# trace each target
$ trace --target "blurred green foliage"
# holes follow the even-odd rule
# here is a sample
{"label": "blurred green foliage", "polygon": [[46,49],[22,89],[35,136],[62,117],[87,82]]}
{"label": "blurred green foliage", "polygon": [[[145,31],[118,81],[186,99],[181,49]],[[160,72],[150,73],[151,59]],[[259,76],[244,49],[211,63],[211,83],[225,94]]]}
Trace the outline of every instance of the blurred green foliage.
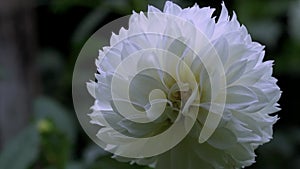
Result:
{"label": "blurred green foliage", "polygon": [[[130,14],[132,10],[139,11],[147,9],[147,5],[151,4],[161,9],[165,1],[148,0],[53,0],[39,0],[36,9],[38,20],[37,26],[40,31],[40,47],[36,63],[41,79],[43,95],[35,99],[31,124],[26,128],[14,139],[6,145],[0,155],[0,169],[25,169],[30,168],[37,169],[41,168],[52,169],[147,169],[148,167],[127,164],[118,162],[110,158],[110,154],[95,145],[83,132],[77,121],[75,113],[72,107],[71,82],[73,67],[80,49],[93,32],[110,21],[124,15]],[[296,83],[295,79],[299,80],[300,70],[300,0],[288,0],[284,1],[278,0],[254,0],[248,1],[244,0],[225,2],[229,9],[233,9],[237,14],[239,21],[247,27],[254,40],[266,45],[266,58],[275,60],[275,74],[282,82],[282,87],[284,98],[291,101],[283,101],[282,119],[275,127],[274,140],[258,149],[257,163],[248,168],[259,169],[279,169],[283,168],[298,169],[300,165],[300,128],[296,114],[299,96],[295,99],[288,97],[298,85],[290,85],[289,82]],[[221,1],[208,2],[200,1],[200,5],[210,6],[220,8]],[[194,4],[194,0],[182,1],[174,1],[184,7]],[[60,32],[51,32],[51,24],[66,28]],[[70,24],[65,19],[75,18]],[[0,78],[5,74],[0,69]],[[55,41],[49,37],[56,35]],[[50,23],[44,26],[44,20]],[[60,43],[61,40],[69,43]]]}
{"label": "blurred green foliage", "polygon": [[25,169],[32,165],[38,157],[39,149],[38,145],[40,141],[39,134],[35,126],[31,125],[25,129],[11,142],[5,147],[0,156],[0,168],[21,169]]}

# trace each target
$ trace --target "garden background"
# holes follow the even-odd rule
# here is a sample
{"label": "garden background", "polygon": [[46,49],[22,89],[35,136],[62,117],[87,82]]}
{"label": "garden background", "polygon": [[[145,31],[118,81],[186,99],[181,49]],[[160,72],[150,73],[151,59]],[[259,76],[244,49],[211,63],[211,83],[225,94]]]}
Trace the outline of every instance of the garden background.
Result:
{"label": "garden background", "polygon": [[[146,167],[121,163],[110,158],[110,154],[104,151],[93,143],[85,133],[77,120],[72,101],[72,75],[77,56],[85,42],[97,29],[115,19],[130,14],[134,11],[146,11],[148,3],[162,9],[165,1],[150,0],[27,0],[0,0],[0,169],[148,169]],[[232,16],[233,9],[236,13],[239,21],[246,26],[253,39],[265,45],[266,55],[265,60],[274,60],[274,74],[283,93],[279,102],[282,109],[278,114],[281,119],[274,125],[274,138],[271,142],[260,147],[256,151],[257,155],[257,163],[247,168],[254,169],[280,169],[284,168],[295,169],[300,168],[300,103],[300,0],[234,0],[225,2]],[[216,14],[220,12],[222,0],[203,1],[196,2],[201,6],[210,6],[217,9]],[[195,1],[187,0],[173,0],[182,7],[194,6]]]}

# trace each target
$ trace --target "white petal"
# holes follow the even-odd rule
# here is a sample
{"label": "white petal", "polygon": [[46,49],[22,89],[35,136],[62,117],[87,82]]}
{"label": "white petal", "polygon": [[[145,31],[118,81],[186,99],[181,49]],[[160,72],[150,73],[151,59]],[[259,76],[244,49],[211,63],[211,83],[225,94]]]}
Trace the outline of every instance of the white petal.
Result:
{"label": "white petal", "polygon": [[181,7],[174,3],[170,1],[166,1],[163,12],[168,14],[177,15],[182,11]]}

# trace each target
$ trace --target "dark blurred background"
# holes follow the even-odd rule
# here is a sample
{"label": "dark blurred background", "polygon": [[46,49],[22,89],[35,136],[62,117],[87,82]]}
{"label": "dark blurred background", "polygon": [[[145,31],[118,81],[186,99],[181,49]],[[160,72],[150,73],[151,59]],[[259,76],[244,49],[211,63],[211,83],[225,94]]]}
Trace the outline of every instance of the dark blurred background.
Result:
{"label": "dark blurred background", "polygon": [[[99,28],[109,22],[122,16],[130,14],[134,11],[146,11],[147,5],[151,4],[161,9],[165,1],[149,0],[4,0],[0,0],[0,169],[91,169],[146,169],[147,167],[126,164],[110,159],[110,155],[99,148],[88,137],[81,128],[73,108],[71,90],[73,69],[77,57],[86,40]],[[280,102],[282,110],[278,113],[280,118],[274,129],[274,139],[269,143],[257,149],[257,163],[248,168],[257,169],[279,169],[283,168],[300,169],[300,116],[299,112],[300,96],[300,0],[233,0],[235,1],[225,1],[231,15],[233,10],[237,13],[238,20],[247,27],[254,40],[266,45],[266,60],[274,60],[274,76],[279,80],[278,84],[283,92]],[[201,6],[210,6],[217,9],[216,14],[220,13],[221,1],[202,1],[196,2]],[[182,7],[192,6],[195,2],[191,0],[175,1]]]}

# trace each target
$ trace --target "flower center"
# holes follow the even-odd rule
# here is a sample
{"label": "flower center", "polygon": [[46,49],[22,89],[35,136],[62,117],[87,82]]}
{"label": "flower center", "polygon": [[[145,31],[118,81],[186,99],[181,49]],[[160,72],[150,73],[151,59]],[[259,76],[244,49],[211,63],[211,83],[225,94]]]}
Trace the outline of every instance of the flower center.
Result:
{"label": "flower center", "polygon": [[192,91],[189,87],[187,83],[182,84],[180,89],[177,83],[170,88],[168,95],[168,99],[172,102],[172,108],[177,111],[181,111],[180,110],[185,104],[191,95]]}

